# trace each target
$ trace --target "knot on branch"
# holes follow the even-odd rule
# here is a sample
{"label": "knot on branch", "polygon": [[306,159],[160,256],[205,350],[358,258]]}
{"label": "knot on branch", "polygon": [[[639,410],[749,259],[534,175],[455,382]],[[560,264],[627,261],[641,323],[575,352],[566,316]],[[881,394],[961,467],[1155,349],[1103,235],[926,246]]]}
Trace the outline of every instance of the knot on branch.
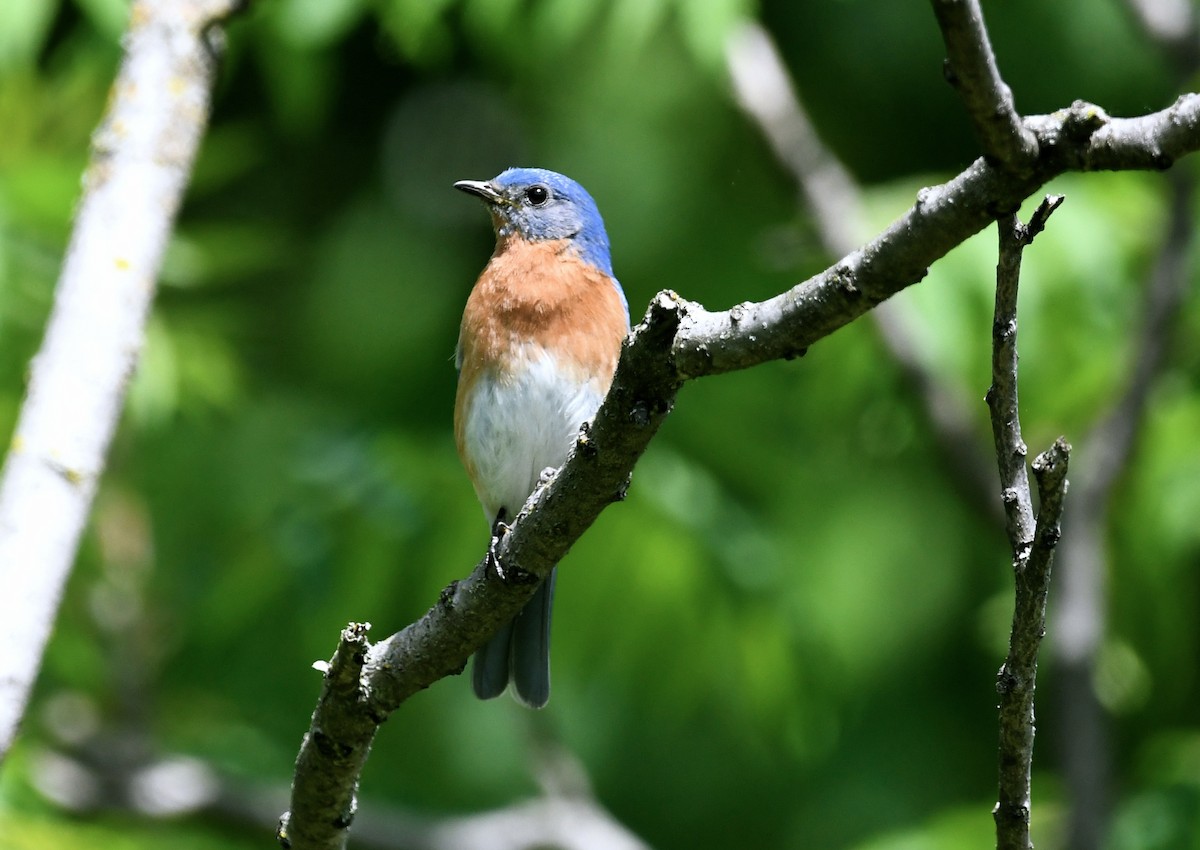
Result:
{"label": "knot on branch", "polygon": [[1030,807],[1026,804],[1002,805],[998,803],[993,812],[993,817],[997,823],[1010,827],[1015,825],[1027,829],[1030,823]]}
{"label": "knot on branch", "polygon": [[1110,117],[1102,107],[1082,100],[1075,100],[1065,112],[1063,124],[1063,135],[1068,141],[1077,142],[1084,142],[1090,139],[1092,135],[1110,121]]}
{"label": "knot on branch", "polygon": [[1007,665],[1003,665],[1000,669],[997,675],[996,688],[998,694],[1002,696],[1008,695],[1016,688],[1019,683],[1018,678],[1009,670]]}
{"label": "knot on branch", "polygon": [[1059,110],[1049,115],[1032,116],[1025,119],[1025,125],[1038,140],[1043,162],[1056,171],[1080,167],[1086,153],[1095,135],[1109,124],[1112,120],[1104,109],[1086,101],[1076,100],[1067,108]]}
{"label": "knot on branch", "polygon": [[337,741],[320,729],[316,729],[311,733],[313,744],[321,755],[329,759],[339,761],[347,759],[353,754],[354,750],[352,746]]}

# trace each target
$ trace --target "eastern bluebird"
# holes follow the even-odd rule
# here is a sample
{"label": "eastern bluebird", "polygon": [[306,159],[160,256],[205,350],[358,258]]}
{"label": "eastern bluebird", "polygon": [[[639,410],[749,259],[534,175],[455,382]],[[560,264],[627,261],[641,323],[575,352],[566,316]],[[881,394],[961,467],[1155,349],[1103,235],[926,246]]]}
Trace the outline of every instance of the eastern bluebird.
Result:
{"label": "eastern bluebird", "polygon": [[[607,235],[594,200],[579,184],[560,174],[543,169],[511,168],[490,181],[458,181],[454,187],[481,198],[489,209],[496,235],[496,249],[467,299],[455,357],[459,373],[454,420],[457,449],[494,532],[519,512],[545,469],[562,465],[583,423],[593,418],[610,386],[623,341],[629,330],[628,305],[612,271]],[[555,578],[554,570],[519,614],[475,653],[472,678],[474,693],[483,700],[501,695],[512,679],[516,700],[530,707],[542,708],[549,699],[549,637]]]}

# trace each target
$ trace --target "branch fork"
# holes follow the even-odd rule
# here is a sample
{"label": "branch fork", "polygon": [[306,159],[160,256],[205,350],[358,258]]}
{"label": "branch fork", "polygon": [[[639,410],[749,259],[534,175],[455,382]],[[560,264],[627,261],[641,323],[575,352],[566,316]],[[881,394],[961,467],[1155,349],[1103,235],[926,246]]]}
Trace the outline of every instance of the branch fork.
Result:
{"label": "branch fork", "polygon": [[1040,511],[1034,514],[1027,467],[1027,448],[1021,436],[1017,388],[1017,298],[1022,252],[1044,228],[1050,215],[1063,203],[1063,195],[1048,195],[1025,225],[1014,214],[999,221],[999,248],[993,340],[992,383],[986,396],[990,412],[1015,582],[1015,603],[1008,655],[997,676],[996,686],[999,697],[999,796],[993,815],[997,827],[997,850],[1032,850],[1030,835],[1030,781],[1034,739],[1034,699],[1038,652],[1044,631],[1052,559],[1059,539],[1070,447],[1062,437],[1034,460],[1032,467],[1039,494]]}

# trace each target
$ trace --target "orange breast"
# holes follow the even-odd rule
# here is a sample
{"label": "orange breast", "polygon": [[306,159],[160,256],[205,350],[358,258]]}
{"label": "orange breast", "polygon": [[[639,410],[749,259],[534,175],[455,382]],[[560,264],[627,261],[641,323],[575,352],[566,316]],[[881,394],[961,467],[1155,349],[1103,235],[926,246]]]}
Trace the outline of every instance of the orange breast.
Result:
{"label": "orange breast", "polygon": [[456,437],[462,454],[462,428],[471,387],[485,374],[503,383],[509,375],[516,351],[523,345],[534,342],[552,354],[564,369],[577,370],[580,381],[597,381],[600,394],[607,392],[628,327],[627,313],[611,277],[576,257],[565,241],[528,242],[511,238],[491,259],[467,300],[460,331],[460,370],[456,408]]}

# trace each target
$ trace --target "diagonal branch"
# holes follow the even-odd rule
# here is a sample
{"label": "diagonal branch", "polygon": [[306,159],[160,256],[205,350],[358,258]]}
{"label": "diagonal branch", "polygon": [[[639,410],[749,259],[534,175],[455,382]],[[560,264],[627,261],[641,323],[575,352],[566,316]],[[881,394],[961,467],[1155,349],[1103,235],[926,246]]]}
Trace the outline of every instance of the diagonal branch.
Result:
{"label": "diagonal branch", "polygon": [[[1200,148],[1200,95],[1186,95],[1166,110],[1139,118],[1110,119],[1099,109],[1082,103],[1034,122],[1042,153],[1029,175],[1007,172],[980,160],[948,183],[922,191],[915,205],[880,235],[823,272],[770,299],[713,313],[668,291],[659,294],[625,344],[612,388],[590,429],[581,434],[568,461],[548,485],[537,490],[498,545],[499,558],[508,565],[506,583],[487,570],[483,559],[468,578],[448,587],[437,604],[418,621],[373,647],[357,639],[351,657],[365,652],[357,688],[326,688],[321,699],[347,702],[334,712],[319,708],[300,757],[287,833],[295,850],[344,847],[358,779],[377,725],[407,698],[442,677],[462,671],[469,656],[501,622],[514,616],[535,590],[535,582],[519,581],[521,573],[544,577],[609,503],[621,497],[634,465],[670,410],[682,382],[802,355],[808,347],[922,278],[929,265],[999,216],[1013,211],[1045,182],[1067,170],[1153,168]],[[309,784],[319,776],[327,792],[332,820],[306,808]]]}
{"label": "diagonal branch", "polygon": [[947,79],[959,91],[986,156],[1008,169],[1021,172],[1030,167],[1038,152],[1037,138],[1022,122],[1016,110],[1011,91],[1001,78],[987,32],[978,0],[933,0],[933,8],[942,32],[947,52],[945,71]]}
{"label": "diagonal branch", "polygon": [[162,255],[206,124],[215,68],[210,47],[213,26],[234,11],[240,0],[144,0],[133,4],[125,56],[104,120],[96,133],[82,197],[45,338],[33,363],[30,382],[0,484],[0,654],[0,760],[10,746],[38,669],[123,401],[128,380],[136,365]]}
{"label": "diagonal branch", "polygon": [[1067,171],[1124,170],[1162,170],[1200,145],[1200,94],[1186,94],[1165,110],[1135,118],[1110,118],[1101,108],[1080,101],[1051,115],[1030,117],[1026,122],[1037,134],[1041,152],[1035,167],[1029,175],[1010,174],[980,159],[947,183],[920,191],[914,206],[875,239],[816,276],[773,298],[714,313],[690,303],[680,338],[671,346],[676,368],[683,379],[724,373],[801,355],[806,348],[924,277],[929,265],[1003,214],[1010,213],[1049,180]]}

